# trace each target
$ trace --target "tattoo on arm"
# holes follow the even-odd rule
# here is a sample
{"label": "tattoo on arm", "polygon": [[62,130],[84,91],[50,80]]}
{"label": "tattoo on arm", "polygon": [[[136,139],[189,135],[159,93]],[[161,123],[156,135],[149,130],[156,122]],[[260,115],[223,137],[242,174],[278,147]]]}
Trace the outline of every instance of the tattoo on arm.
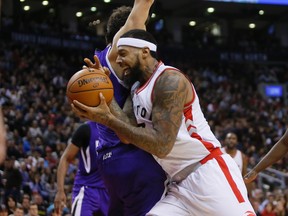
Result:
{"label": "tattoo on arm", "polygon": [[129,124],[133,125],[137,125],[136,122],[135,116],[133,111],[133,107],[131,97],[128,97],[122,110],[114,99],[111,103],[110,105],[110,109],[113,115],[114,115],[119,119]]}
{"label": "tattoo on arm", "polygon": [[[153,97],[153,106],[152,119],[155,131],[157,131],[157,135],[161,141],[158,145],[158,151],[168,154],[170,152],[174,145],[182,119],[183,112],[186,99],[187,91],[187,81],[181,73],[175,72],[167,72],[162,75],[157,82],[157,86],[156,84]],[[151,146],[155,148],[157,146]]]}
{"label": "tattoo on arm", "polygon": [[[178,73],[174,74],[175,72],[171,75],[168,71],[167,74],[163,74],[158,80],[155,86],[153,97],[153,105],[152,118],[153,128],[130,128],[131,131],[129,133],[125,133],[129,138],[130,142],[134,144],[140,148],[146,151],[159,157],[163,157],[167,155],[171,150],[174,145],[182,119],[182,115],[186,99],[187,91],[187,81],[184,81],[183,76]],[[124,126],[121,130],[125,131],[128,129]]]}

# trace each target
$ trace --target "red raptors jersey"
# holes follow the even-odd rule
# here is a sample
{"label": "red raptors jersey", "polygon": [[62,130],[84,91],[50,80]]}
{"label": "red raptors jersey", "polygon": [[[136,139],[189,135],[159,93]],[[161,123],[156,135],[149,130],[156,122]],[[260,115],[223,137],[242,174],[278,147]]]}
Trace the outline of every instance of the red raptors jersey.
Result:
{"label": "red raptors jersey", "polygon": [[[198,97],[191,82],[191,87],[195,95],[193,101],[185,106],[185,110],[183,110],[182,121],[176,140],[175,144],[171,152],[163,159],[155,158],[163,168],[171,177],[179,171],[191,164],[199,162],[202,159],[209,155],[211,150],[221,146],[220,142],[216,138],[212,132],[201,110]],[[152,127],[151,115],[152,113],[152,95],[155,83],[158,77],[162,75],[167,69],[181,72],[177,69],[169,66],[165,66],[161,61],[158,66],[148,81],[143,86],[139,86],[139,83],[135,83],[132,88],[133,102],[134,111],[138,124],[145,124],[145,127]],[[161,98],[156,98],[156,100],[161,100]]]}

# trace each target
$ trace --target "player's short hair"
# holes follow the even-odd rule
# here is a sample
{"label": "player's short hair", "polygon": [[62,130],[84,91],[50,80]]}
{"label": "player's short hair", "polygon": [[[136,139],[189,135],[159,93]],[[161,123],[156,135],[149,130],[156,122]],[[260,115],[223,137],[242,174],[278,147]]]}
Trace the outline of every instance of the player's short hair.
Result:
{"label": "player's short hair", "polygon": [[106,42],[107,44],[112,43],[113,39],[115,35],[119,30],[125,23],[132,9],[131,7],[126,6],[122,6],[113,10],[113,11],[109,18],[107,23],[105,36]]}
{"label": "player's short hair", "polygon": [[[144,40],[156,45],[157,47],[157,42],[155,38],[154,38],[152,34],[145,30],[141,29],[135,29],[128,31],[121,36],[120,38],[135,38]],[[157,56],[157,52],[153,51],[150,50],[151,56],[156,59],[158,58]]]}

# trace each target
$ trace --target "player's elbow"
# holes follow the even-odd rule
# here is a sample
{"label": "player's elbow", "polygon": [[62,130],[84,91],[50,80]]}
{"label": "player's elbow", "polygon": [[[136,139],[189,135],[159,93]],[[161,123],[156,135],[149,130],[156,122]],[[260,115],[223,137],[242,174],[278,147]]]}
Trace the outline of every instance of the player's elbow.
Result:
{"label": "player's elbow", "polygon": [[70,157],[64,154],[62,158],[61,157],[62,161],[61,159],[62,163],[69,164],[73,162],[74,161],[74,157]]}
{"label": "player's elbow", "polygon": [[158,153],[156,156],[161,159],[164,159],[167,155],[168,154],[162,153]]}
{"label": "player's elbow", "polygon": [[156,156],[161,159],[165,158],[171,151],[174,143],[171,145],[168,143],[166,142],[162,144],[160,145],[161,144],[157,145],[161,147],[159,148],[158,149]]}

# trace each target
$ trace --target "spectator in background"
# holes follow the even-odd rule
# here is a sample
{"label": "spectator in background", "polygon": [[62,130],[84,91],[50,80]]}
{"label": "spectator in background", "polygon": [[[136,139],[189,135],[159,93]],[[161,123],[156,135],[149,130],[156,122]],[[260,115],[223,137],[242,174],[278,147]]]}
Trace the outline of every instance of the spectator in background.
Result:
{"label": "spectator in background", "polygon": [[24,214],[26,216],[28,216],[30,205],[30,196],[28,194],[24,194],[22,198],[22,203],[21,203],[23,208]]}
{"label": "spectator in background", "polygon": [[273,209],[273,202],[269,202],[267,203],[266,203],[263,211],[261,211],[261,216],[277,216],[277,215]]}
{"label": "spectator in background", "polygon": [[19,170],[20,169],[15,168],[14,163],[15,165],[15,160],[14,156],[7,158],[4,165],[5,169],[4,170],[3,179],[5,179],[5,200],[10,195],[11,195],[15,198],[16,202],[20,202],[21,196],[20,189],[21,191],[22,180],[22,176]]}
{"label": "spectator in background", "polygon": [[8,211],[6,207],[4,206],[6,205],[0,205],[0,216],[8,216]]}
{"label": "spectator in background", "polygon": [[33,124],[29,127],[28,132],[30,134],[31,138],[34,138],[38,136],[42,136],[42,133],[37,121],[38,120],[33,120],[32,123]]}
{"label": "spectator in background", "polygon": [[[29,200],[30,200],[30,196],[28,195],[31,195],[31,189],[29,185],[30,181],[31,181],[27,166],[28,164],[25,163],[25,161],[22,161],[20,164],[20,168],[19,170],[21,174],[22,178],[22,189],[24,193],[24,196],[29,196]],[[24,211],[25,213],[25,208]]]}
{"label": "spectator in background", "polygon": [[[56,174],[56,169],[51,170],[52,169],[46,168],[45,167],[45,171],[48,170],[50,170],[48,174],[48,179],[46,180],[41,180],[44,186],[45,186],[45,190],[46,190],[48,195],[48,199],[49,203],[54,201],[55,196],[57,192]],[[42,174],[41,179],[43,175],[44,174]]]}
{"label": "spectator in background", "polygon": [[13,214],[9,215],[10,216],[24,216],[24,211],[22,206],[17,206]]}
{"label": "spectator in background", "polygon": [[10,195],[6,198],[6,207],[8,211],[8,215],[14,214],[14,213],[16,210],[17,206],[21,205],[16,201],[16,200],[14,196]]}
{"label": "spectator in background", "polygon": [[32,200],[38,207],[38,212],[39,216],[46,216],[46,210],[48,206],[48,204],[44,201],[42,196],[41,195],[41,194],[36,193],[34,194],[33,195]]}
{"label": "spectator in background", "polygon": [[45,163],[48,167],[48,168],[52,169],[57,167],[58,157],[55,151],[53,151],[52,147],[48,146],[45,149],[46,156],[45,157]]}
{"label": "spectator in background", "polygon": [[51,146],[51,147],[56,145],[56,143],[59,138],[59,133],[58,135],[55,131],[55,125],[53,124],[49,124],[47,129],[45,130],[43,135],[44,143],[45,145],[50,146]]}
{"label": "spectator in background", "polygon": [[[46,211],[46,215],[49,216],[59,216],[63,215],[64,216],[68,215],[70,211],[69,208],[66,207],[66,206],[62,209],[62,213],[57,213],[57,211],[55,209],[54,204],[51,204],[47,209]],[[77,215],[78,216],[78,214],[75,214],[75,216]]]}
{"label": "spectator in background", "polygon": [[32,202],[31,201],[29,209],[29,213],[28,216],[39,216],[38,211],[38,207],[36,203]]}

